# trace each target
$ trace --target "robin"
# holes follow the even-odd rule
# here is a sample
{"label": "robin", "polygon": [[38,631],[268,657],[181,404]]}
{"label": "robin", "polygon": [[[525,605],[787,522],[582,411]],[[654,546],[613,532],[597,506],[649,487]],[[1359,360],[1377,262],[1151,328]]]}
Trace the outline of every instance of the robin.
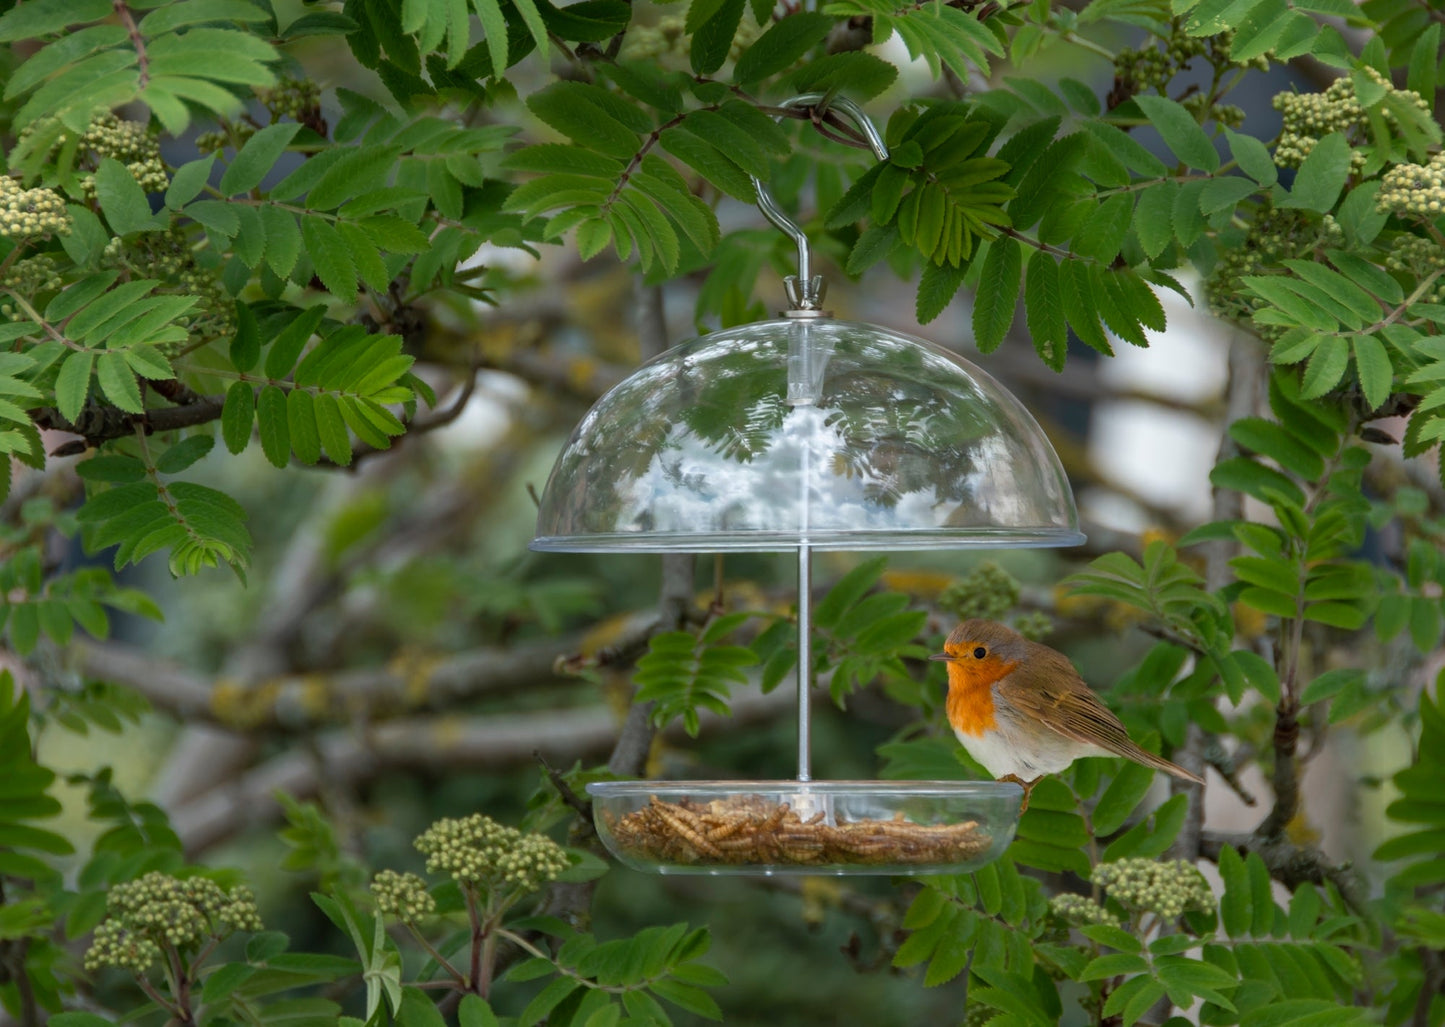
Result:
{"label": "robin", "polygon": [[947,663],[949,686],[946,708],[949,723],[967,752],[997,779],[1023,785],[1025,810],[1033,787],[1042,776],[1066,769],[1077,757],[1119,756],[1201,785],[1205,782],[1197,775],[1136,745],[1128,736],[1120,720],[1085,683],[1067,657],[1048,646],[1027,639],[1009,627],[993,621],[975,619],[960,623],[946,639],[943,652],[929,658]]}

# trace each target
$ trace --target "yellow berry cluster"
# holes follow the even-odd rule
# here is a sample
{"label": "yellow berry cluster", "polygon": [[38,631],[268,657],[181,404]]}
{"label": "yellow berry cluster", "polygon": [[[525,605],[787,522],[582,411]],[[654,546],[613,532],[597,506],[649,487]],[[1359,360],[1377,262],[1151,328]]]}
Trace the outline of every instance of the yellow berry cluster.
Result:
{"label": "yellow berry cluster", "polygon": [[180,949],[239,930],[258,931],[263,928],[252,893],[246,887],[235,887],[227,891],[208,878],[180,878],[156,871],[130,882],[113,886],[107,897],[107,918],[97,929],[84,961],[86,969],[92,972],[104,966],[115,966],[142,973],[161,958],[164,948]]}
{"label": "yellow berry cluster", "polygon": [[1071,926],[1081,926],[1099,924],[1119,925],[1118,918],[1087,896],[1075,893],[1062,893],[1049,898],[1049,912],[1051,916]]}
{"label": "yellow berry cluster", "polygon": [[378,911],[385,915],[396,917],[405,922],[412,923],[435,914],[436,902],[427,889],[426,883],[417,874],[401,873],[387,869],[377,873],[370,886]]}
{"label": "yellow berry cluster", "polygon": [[276,119],[288,116],[297,121],[303,121],[320,107],[320,86],[312,80],[284,76],[274,88],[258,90],[259,99]]}
{"label": "yellow berry cluster", "polygon": [[[81,139],[82,148],[91,152],[96,160],[111,158],[121,162],[145,192],[161,192],[169,186],[169,178],[160,154],[158,141],[146,124],[122,120],[108,110],[94,115]],[[93,195],[93,178],[81,179],[81,188],[88,195]]]}
{"label": "yellow berry cluster", "polygon": [[[1336,80],[1322,93],[1280,93],[1273,98],[1272,105],[1281,112],[1283,123],[1274,161],[1281,167],[1298,167],[1321,138],[1336,131],[1360,139],[1368,129],[1368,114],[1358,100],[1353,80],[1347,76]],[[1389,81],[1372,68],[1366,68],[1365,73],[1396,96],[1426,111],[1430,109],[1425,100],[1412,91],[1395,89]],[[1359,172],[1365,161],[1365,155],[1357,150],[1352,153],[1352,169]],[[1382,113],[1387,121],[1394,121],[1394,115],[1387,109]]]}
{"label": "yellow berry cluster", "polygon": [[427,856],[427,871],[448,873],[463,885],[535,891],[555,878],[570,865],[565,851],[548,837],[534,833],[524,833],[478,813],[465,818],[439,820],[415,840],[416,848]]}
{"label": "yellow berry cluster", "polygon": [[59,290],[63,283],[56,261],[48,254],[41,254],[15,262],[0,275],[0,288],[12,289],[31,300],[40,294]]}
{"label": "yellow berry cluster", "polygon": [[1128,909],[1151,912],[1163,918],[1172,919],[1191,909],[1211,908],[1214,903],[1213,895],[1206,880],[1193,863],[1185,860],[1159,861],[1142,858],[1132,858],[1099,865],[1093,870],[1092,881],[1106,889],[1110,897]]}
{"label": "yellow berry cluster", "polygon": [[1399,164],[1385,173],[1376,200],[1377,209],[1382,212],[1413,215],[1433,220],[1445,212],[1445,162],[1445,154],[1437,154],[1424,164]]}
{"label": "yellow berry cluster", "polygon": [[963,620],[975,618],[999,619],[1017,604],[1020,596],[1020,585],[1016,579],[994,562],[989,561],[981,564],[967,576],[946,588],[939,596],[938,603],[941,608]]}
{"label": "yellow berry cluster", "polygon": [[53,190],[45,188],[24,189],[17,180],[8,175],[0,174],[0,237],[15,239],[37,237],[52,233],[62,235],[70,233],[71,220],[61,196]]}

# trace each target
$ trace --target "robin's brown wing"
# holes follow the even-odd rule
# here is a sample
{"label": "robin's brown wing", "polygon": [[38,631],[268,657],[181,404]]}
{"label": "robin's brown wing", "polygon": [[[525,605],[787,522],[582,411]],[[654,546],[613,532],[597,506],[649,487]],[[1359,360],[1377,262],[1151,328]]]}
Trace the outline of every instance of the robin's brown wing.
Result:
{"label": "robin's brown wing", "polygon": [[1140,747],[1130,739],[1118,718],[1083,681],[1066,657],[1049,647],[1034,643],[1024,665],[1027,669],[1016,669],[995,685],[998,701],[1032,715],[1057,733],[1080,743],[1093,744],[1117,755],[1198,783],[1203,783],[1196,775]]}
{"label": "robin's brown wing", "polygon": [[1005,676],[996,686],[997,698],[1009,706],[1031,715],[1056,732],[1077,742],[1094,744],[1122,755],[1135,748],[1117,717],[1082,680],[1073,666],[1062,654],[1045,646],[1035,645],[1021,668]]}

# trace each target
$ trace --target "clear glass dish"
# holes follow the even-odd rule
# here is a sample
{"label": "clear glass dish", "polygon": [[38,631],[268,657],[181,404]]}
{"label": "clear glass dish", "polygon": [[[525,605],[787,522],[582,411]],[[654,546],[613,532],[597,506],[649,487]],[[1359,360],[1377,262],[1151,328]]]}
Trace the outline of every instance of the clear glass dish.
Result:
{"label": "clear glass dish", "polygon": [[541,499],[533,549],[553,551],[682,551],[826,549],[860,550],[1060,546],[1082,543],[1073,496],[1057,456],[1034,418],[1011,393],[975,365],[925,340],[861,322],[781,318],[723,330],[678,345],[646,364],[602,397],[580,422],[555,464]]}
{"label": "clear glass dish", "polygon": [[641,871],[684,874],[906,875],[967,872],[996,859],[1012,840],[1019,818],[1022,789],[1015,784],[988,782],[775,781],[631,782],[589,783],[596,827],[607,848],[625,865]]}

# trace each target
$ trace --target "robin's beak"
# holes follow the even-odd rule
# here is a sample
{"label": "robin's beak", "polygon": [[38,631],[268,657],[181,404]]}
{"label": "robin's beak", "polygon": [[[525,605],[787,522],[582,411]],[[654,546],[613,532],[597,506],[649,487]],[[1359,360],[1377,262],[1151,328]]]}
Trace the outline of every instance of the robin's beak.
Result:
{"label": "robin's beak", "polygon": [[951,661],[955,658],[946,653],[938,653],[936,654],[932,654],[927,658],[931,661],[935,661],[946,662]]}

